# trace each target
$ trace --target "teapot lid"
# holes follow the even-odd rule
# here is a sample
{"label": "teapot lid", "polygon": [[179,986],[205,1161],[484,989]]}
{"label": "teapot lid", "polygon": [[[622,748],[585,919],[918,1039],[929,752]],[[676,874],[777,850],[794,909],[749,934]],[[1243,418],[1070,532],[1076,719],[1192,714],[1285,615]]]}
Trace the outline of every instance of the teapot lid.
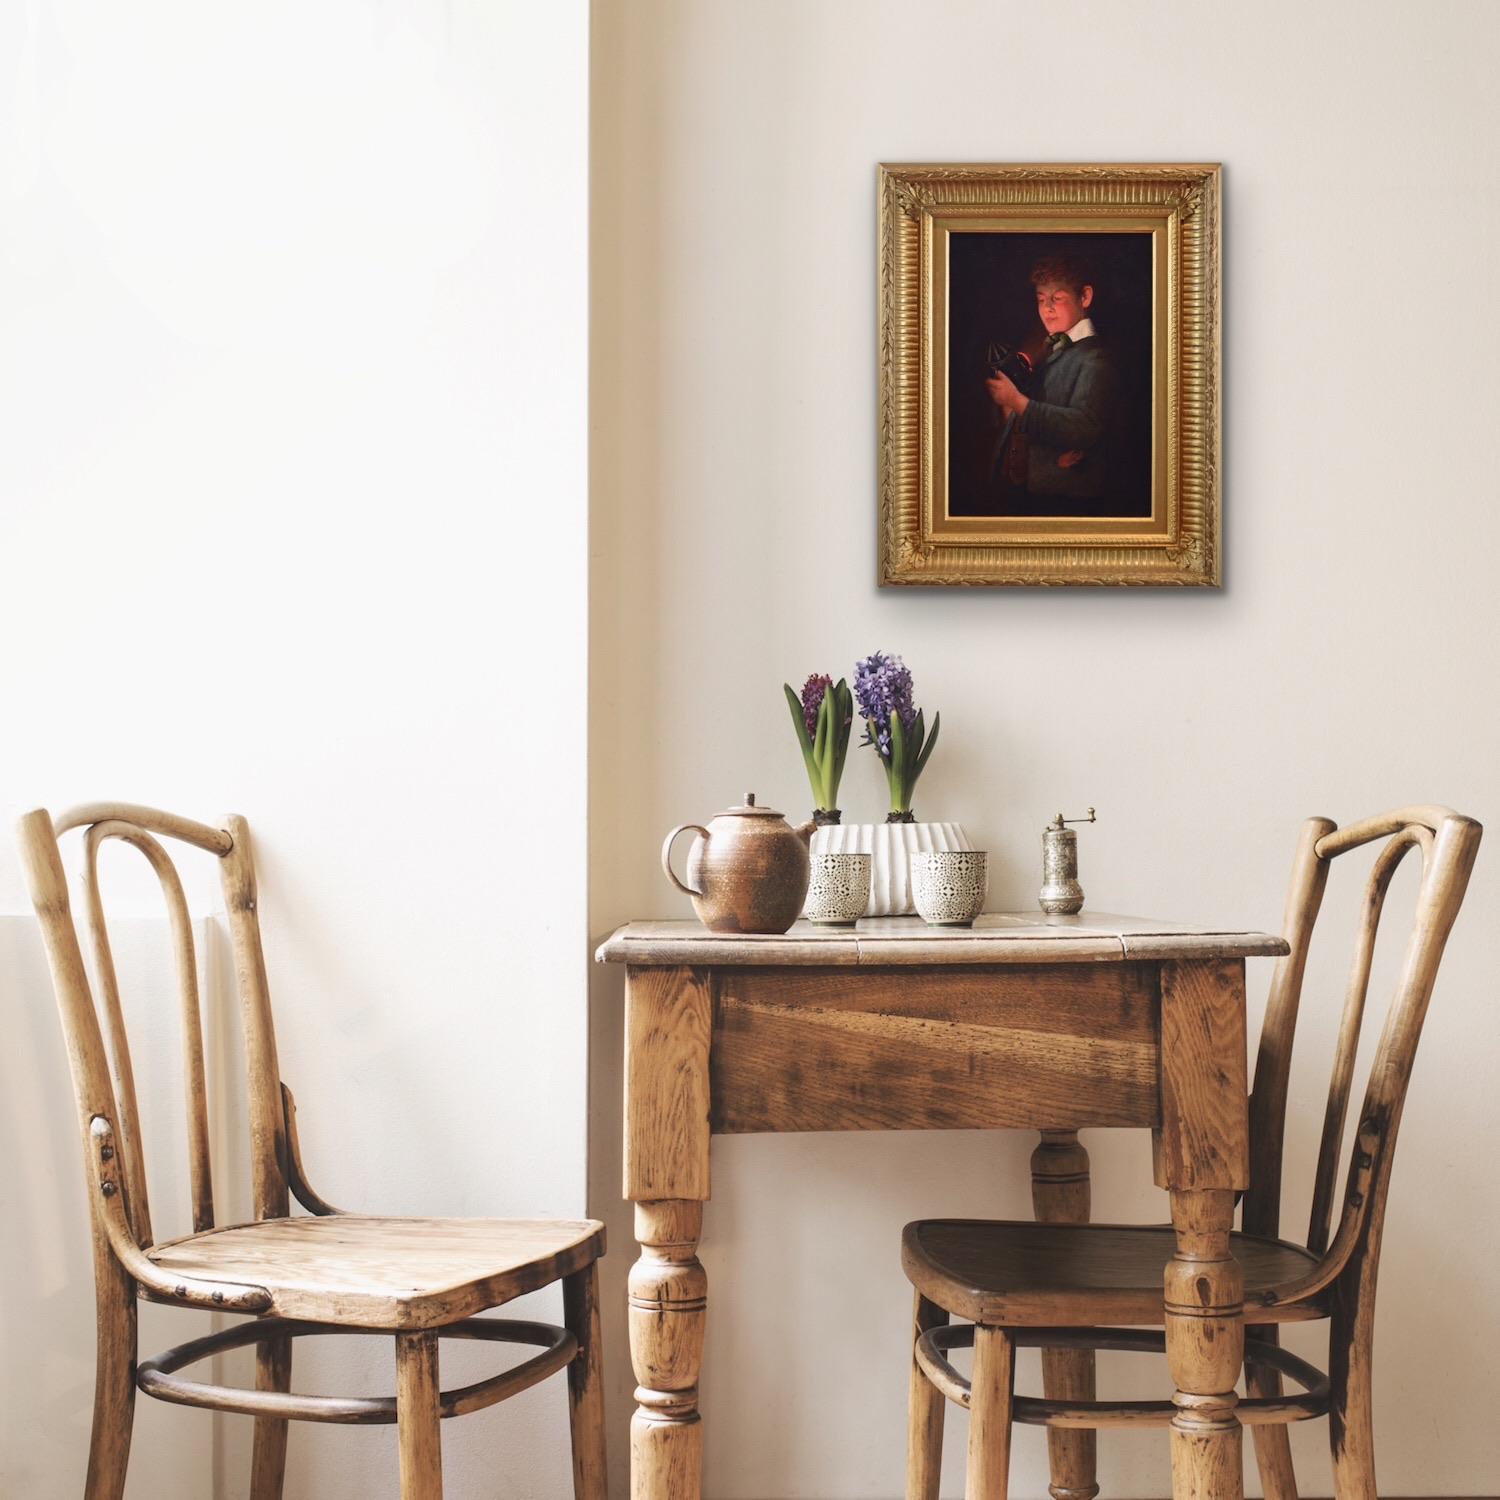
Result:
{"label": "teapot lid", "polygon": [[773,809],[756,805],[756,794],[747,791],[744,795],[744,802],[725,810],[721,816],[729,816],[775,818],[782,818],[783,814]]}

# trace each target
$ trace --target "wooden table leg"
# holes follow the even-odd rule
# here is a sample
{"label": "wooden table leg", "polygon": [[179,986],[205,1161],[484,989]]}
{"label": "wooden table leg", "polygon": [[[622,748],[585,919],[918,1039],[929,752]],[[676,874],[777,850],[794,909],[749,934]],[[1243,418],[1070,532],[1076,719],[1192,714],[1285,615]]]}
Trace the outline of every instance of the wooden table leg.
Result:
{"label": "wooden table leg", "polygon": [[638,1203],[635,1207],[636,1234],[642,1253],[629,1275],[629,1334],[638,1406],[631,1423],[631,1500],[700,1500],[702,1476],[702,1428],[697,1400],[706,1318],[706,1275],[696,1255],[702,1220],[702,1202],[678,1200]]}
{"label": "wooden table leg", "polygon": [[1162,1122],[1156,1138],[1156,1180],[1170,1191],[1176,1250],[1164,1273],[1165,1332],[1168,1360],[1175,1387],[1171,1445],[1174,1500],[1242,1500],[1242,1429],[1235,1408],[1244,1351],[1243,1273],[1231,1250],[1235,1190],[1248,1184],[1248,1135],[1243,960],[1165,963],[1161,979]]}
{"label": "wooden table leg", "polygon": [[[1090,1215],[1089,1157],[1075,1129],[1044,1129],[1031,1158],[1033,1207],[1037,1221],[1051,1223],[1087,1223]],[[1047,1433],[1051,1481],[1049,1491],[1054,1500],[1093,1500],[1099,1489],[1096,1479],[1097,1438],[1094,1430],[1052,1428]],[[1051,1400],[1095,1400],[1095,1356],[1091,1350],[1045,1350],[1041,1352],[1044,1394]]]}
{"label": "wooden table leg", "polygon": [[689,968],[653,969],[627,967],[626,1002],[626,1088],[624,1196],[635,1204],[635,1232],[642,1251],[629,1276],[628,1326],[638,1405],[631,1424],[631,1500],[701,1500],[704,1435],[697,1404],[706,1318],[706,1276],[697,1256],[704,1201],[709,1195],[709,1050],[712,1019],[711,980],[707,971]]}
{"label": "wooden table leg", "polygon": [[1171,1197],[1177,1250],[1165,1273],[1166,1339],[1169,1365],[1176,1387],[1171,1443],[1174,1500],[1240,1500],[1242,1493],[1242,1430],[1235,1411],[1238,1398],[1234,1388],[1244,1360],[1243,1274],[1230,1249],[1234,1194],[1226,1190],[1173,1190]]}

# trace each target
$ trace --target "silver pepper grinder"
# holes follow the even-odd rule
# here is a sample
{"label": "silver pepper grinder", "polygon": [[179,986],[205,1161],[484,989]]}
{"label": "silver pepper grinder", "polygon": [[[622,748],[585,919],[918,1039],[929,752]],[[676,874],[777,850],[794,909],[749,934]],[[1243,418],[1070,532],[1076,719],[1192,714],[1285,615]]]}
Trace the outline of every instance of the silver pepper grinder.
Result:
{"label": "silver pepper grinder", "polygon": [[1067,827],[1068,823],[1092,823],[1096,821],[1095,809],[1090,807],[1085,818],[1066,820],[1059,812],[1043,833],[1043,882],[1039,894],[1039,904],[1042,911],[1049,914],[1076,914],[1084,904],[1084,891],[1078,879],[1077,834]]}

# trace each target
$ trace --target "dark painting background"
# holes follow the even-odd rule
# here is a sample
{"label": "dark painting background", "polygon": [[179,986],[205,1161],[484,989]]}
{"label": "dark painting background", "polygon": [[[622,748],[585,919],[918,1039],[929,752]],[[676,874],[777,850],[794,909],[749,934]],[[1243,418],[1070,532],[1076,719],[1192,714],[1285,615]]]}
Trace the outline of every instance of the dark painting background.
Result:
{"label": "dark painting background", "polygon": [[1095,299],[1086,313],[1109,348],[1121,378],[1122,396],[1107,498],[1094,506],[1073,502],[1057,513],[1141,517],[1150,516],[1152,254],[1150,233],[1090,234],[957,232],[949,236],[949,512],[961,516],[985,516],[1005,513],[989,481],[999,414],[984,388],[986,347],[993,340],[1040,361],[1047,335],[1037,315],[1034,290],[1029,279],[1032,266],[1045,255],[1075,255],[1093,270]]}

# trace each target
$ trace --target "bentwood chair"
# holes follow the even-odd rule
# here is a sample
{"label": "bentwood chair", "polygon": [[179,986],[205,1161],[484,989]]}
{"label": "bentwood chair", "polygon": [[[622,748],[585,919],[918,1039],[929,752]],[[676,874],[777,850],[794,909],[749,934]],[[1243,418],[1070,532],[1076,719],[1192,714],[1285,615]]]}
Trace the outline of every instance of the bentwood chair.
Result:
{"label": "bentwood chair", "polygon": [[[85,1500],[119,1500],[124,1491],[136,1388],[166,1401],[255,1417],[251,1500],[275,1500],[282,1494],[288,1420],[397,1424],[403,1500],[439,1500],[442,1495],[439,1419],[481,1410],[567,1368],[575,1493],[579,1500],[605,1500],[605,1482],[596,1261],[604,1252],[604,1226],[594,1221],[392,1218],[348,1214],[332,1207],[310,1188],[300,1159],[292,1095],[280,1078],[259,929],[256,883],[247,824],[236,816],[216,828],[133,804],[98,804],[76,808],[53,821],[43,809],[23,817],[18,834],[32,898],[40,919],[66,1039],[82,1134],[91,1211],[97,1303],[96,1388]],[[134,1077],[98,879],[98,851],[107,840],[119,840],[141,852],[158,876],[169,915],[184,1040],[192,1234],[154,1239]],[[217,858],[232,942],[246,1049],[254,1221],[230,1226],[216,1224],[202,1035],[192,927],[177,870],[159,836],[191,845]],[[291,1350],[299,1336],[381,1332],[395,1337],[396,1396],[343,1398],[291,1394]],[[137,1363],[137,1298],[254,1317]],[[445,1337],[539,1346],[542,1351],[499,1375],[447,1392],[438,1385],[439,1341]],[[71,912],[58,837],[83,826],[83,901],[99,1002],[96,1006]],[[235,1389],[181,1378],[176,1372],[217,1352],[247,1345],[256,1347],[256,1389]],[[561,1279],[566,1327],[473,1316]],[[312,1217],[290,1216],[291,1195]]]}
{"label": "bentwood chair", "polygon": [[[1416,1047],[1444,946],[1462,901],[1482,832],[1480,824],[1443,807],[1408,807],[1340,829],[1322,817],[1304,823],[1289,891],[1285,935],[1291,952],[1278,962],[1268,1000],[1250,1107],[1250,1184],[1231,1248],[1244,1273],[1246,1399],[1214,1398],[1253,1431],[1267,1500],[1296,1500],[1286,1423],[1328,1415],[1336,1500],[1376,1500],[1371,1407],[1372,1333],[1377,1266],[1396,1137]],[[905,1227],[902,1263],[916,1290],[907,1500],[937,1500],[944,1398],[969,1408],[967,1500],[1005,1500],[1012,1421],[1069,1428],[1170,1425],[1176,1411],[1172,1401],[1056,1401],[1014,1396],[1014,1348],[1163,1350],[1163,1287],[1175,1240],[1171,1227],[928,1220]],[[1305,1244],[1279,1239],[1283,1136],[1292,1045],[1309,945],[1333,860],[1361,846],[1383,838],[1364,891],[1315,1174],[1310,1224]],[[1420,850],[1422,866],[1415,916],[1357,1123],[1337,1230],[1330,1239],[1337,1173],[1378,925],[1393,872],[1411,849]],[[1329,1321],[1328,1375],[1278,1345],[1279,1324],[1312,1320]],[[964,1380],[947,1358],[949,1349],[973,1346],[972,1380]],[[1283,1375],[1303,1388],[1284,1395]]]}

